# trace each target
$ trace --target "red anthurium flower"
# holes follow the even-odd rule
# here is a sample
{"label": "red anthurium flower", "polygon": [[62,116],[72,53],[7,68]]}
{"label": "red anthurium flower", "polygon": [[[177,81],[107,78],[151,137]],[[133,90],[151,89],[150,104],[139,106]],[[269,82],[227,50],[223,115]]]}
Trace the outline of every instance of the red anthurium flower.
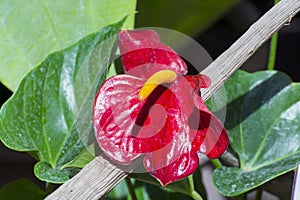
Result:
{"label": "red anthurium flower", "polygon": [[210,79],[203,75],[187,76],[187,65],[171,48],[161,43],[158,34],[151,30],[143,30],[139,31],[120,31],[119,36],[119,42],[125,74],[115,76],[105,81],[99,90],[94,103],[94,114],[93,118],[97,141],[105,154],[111,159],[120,164],[127,165],[140,156],[144,156],[144,168],[163,185],[182,179],[195,171],[199,163],[197,152],[205,153],[209,158],[217,158],[225,151],[229,142],[227,134],[222,124],[206,107],[200,95],[200,88],[207,88],[210,84]]}

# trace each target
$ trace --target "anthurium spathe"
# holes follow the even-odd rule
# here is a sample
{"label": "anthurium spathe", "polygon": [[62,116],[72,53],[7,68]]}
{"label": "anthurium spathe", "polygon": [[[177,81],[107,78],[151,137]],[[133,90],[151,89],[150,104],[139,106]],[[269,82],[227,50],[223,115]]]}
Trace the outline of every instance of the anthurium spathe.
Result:
{"label": "anthurium spathe", "polygon": [[200,88],[207,88],[210,84],[210,79],[203,75],[186,75],[187,67],[183,60],[169,47],[160,42],[159,34],[151,30],[128,31],[127,30],[119,32],[119,43],[125,74],[115,76],[105,81],[99,90],[94,103],[94,114],[93,118],[96,137],[100,147],[107,156],[118,164],[129,165],[137,158],[143,156],[145,169],[163,185],[182,179],[195,171],[199,163],[197,152],[205,153],[209,158],[217,158],[226,150],[229,141],[227,134],[222,124],[206,107],[201,97]]}

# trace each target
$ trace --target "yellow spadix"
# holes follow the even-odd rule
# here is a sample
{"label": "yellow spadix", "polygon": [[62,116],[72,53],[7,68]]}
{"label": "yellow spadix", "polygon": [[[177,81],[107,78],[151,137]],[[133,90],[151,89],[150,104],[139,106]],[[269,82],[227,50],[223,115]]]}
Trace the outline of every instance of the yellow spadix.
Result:
{"label": "yellow spadix", "polygon": [[161,70],[152,75],[145,83],[141,89],[138,95],[138,99],[141,101],[147,98],[156,87],[160,84],[164,83],[168,83],[173,82],[176,78],[177,76],[175,72],[171,70]]}

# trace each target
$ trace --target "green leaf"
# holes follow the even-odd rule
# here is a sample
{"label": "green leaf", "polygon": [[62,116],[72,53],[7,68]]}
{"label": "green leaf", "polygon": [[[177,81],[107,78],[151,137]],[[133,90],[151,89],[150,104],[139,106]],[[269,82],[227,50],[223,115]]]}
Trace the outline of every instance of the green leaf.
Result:
{"label": "green leaf", "polygon": [[125,180],[122,180],[119,184],[104,197],[104,200],[125,200],[127,199],[128,191],[128,190]]}
{"label": "green leaf", "polygon": [[125,18],[119,22],[103,28],[100,32],[88,36],[72,46],[62,51],[51,54],[47,59],[29,73],[23,80],[11,99],[4,104],[0,112],[0,139],[9,148],[20,151],[37,151],[40,160],[35,166],[34,172],[38,178],[47,182],[60,183],[65,182],[68,178],[69,170],[60,168],[72,160],[82,152],[87,144],[91,133],[93,132],[92,125],[92,110],[95,93],[100,84],[104,81],[107,68],[109,64],[110,53],[117,33],[123,25]]}
{"label": "green leaf", "polygon": [[95,158],[95,148],[94,144],[92,144],[85,149],[73,160],[63,166],[62,168],[68,168],[73,167],[78,168],[82,168],[90,162]]}
{"label": "green leaf", "polygon": [[67,0],[61,1],[45,0],[41,1],[27,0],[0,0],[0,7],[0,81],[11,90],[15,90],[22,77],[39,64],[51,53],[62,50],[75,43],[82,38],[97,31],[105,26],[116,22],[126,15],[130,14],[125,26],[127,28],[133,28],[134,15],[136,0],[105,0]]}
{"label": "green leaf", "polygon": [[214,183],[219,191],[224,195],[229,196],[236,196],[257,187],[270,180],[294,169],[300,161],[300,83],[292,83],[289,77],[282,73],[274,71],[262,71],[251,74],[239,70],[236,74],[225,83],[225,87],[227,95],[227,114],[225,126],[228,131],[230,139],[230,144],[233,149],[239,156],[240,164],[240,168],[224,167],[215,170],[213,174]]}
{"label": "green leaf", "polygon": [[195,35],[204,30],[210,25],[221,17],[225,12],[240,0],[228,0],[224,1],[216,0],[190,0],[186,1],[176,0],[155,0],[149,1],[145,0],[143,1],[138,1],[137,5],[136,26],[139,27],[162,27],[172,29],[190,35]]}
{"label": "green leaf", "polygon": [[24,179],[19,179],[19,180],[9,183],[0,188],[0,199],[15,200],[41,200],[45,198],[46,196],[46,192],[37,187],[37,186],[28,180]]}

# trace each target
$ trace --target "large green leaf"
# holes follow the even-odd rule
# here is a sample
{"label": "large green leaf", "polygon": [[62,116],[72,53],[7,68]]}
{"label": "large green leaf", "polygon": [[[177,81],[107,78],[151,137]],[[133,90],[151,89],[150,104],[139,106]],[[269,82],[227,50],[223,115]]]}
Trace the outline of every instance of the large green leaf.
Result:
{"label": "large green leaf", "polygon": [[240,0],[237,0],[194,0],[189,0],[185,1],[179,0],[152,0],[150,1],[144,0],[137,2],[136,26],[141,27],[147,26],[167,28],[182,32],[189,35],[195,35],[200,32],[203,31],[210,25],[218,19],[230,8]]}
{"label": "large green leaf", "polygon": [[40,200],[44,199],[47,195],[46,192],[37,187],[36,185],[29,181],[25,179],[19,179],[19,180],[9,183],[0,188],[0,199],[7,200]]}
{"label": "large green leaf", "polygon": [[227,167],[223,167],[214,171],[213,175],[214,183],[219,191],[226,196],[235,196],[250,190],[278,176],[294,169],[300,161],[300,83],[292,83],[289,77],[282,73],[274,71],[264,71],[251,74],[241,71],[239,71],[225,83],[225,87],[227,96],[227,115],[225,125],[228,131],[230,139],[230,144],[233,149],[239,156],[240,164],[240,168]]}
{"label": "large green leaf", "polygon": [[117,33],[121,28],[125,19],[115,24],[105,27],[99,32],[86,37],[74,45],[62,51],[51,54],[47,59],[34,69],[23,79],[18,88],[10,100],[5,103],[0,111],[0,139],[9,148],[20,151],[36,151],[40,161],[35,166],[34,171],[37,177],[48,182],[61,183],[67,181],[70,174],[68,169],[61,169],[62,166],[74,159],[85,147],[83,143],[89,139],[89,134],[92,130],[92,110],[95,93],[99,85],[104,81],[112,47]]}
{"label": "large green leaf", "polygon": [[135,4],[137,0],[62,0],[44,0],[40,1],[32,0],[0,0],[0,81],[10,89],[14,90],[24,75],[34,67],[41,63],[50,53],[61,50],[73,44],[85,36],[95,32],[106,25],[117,22],[121,18],[128,14],[130,14],[125,26],[129,29],[133,27]]}

